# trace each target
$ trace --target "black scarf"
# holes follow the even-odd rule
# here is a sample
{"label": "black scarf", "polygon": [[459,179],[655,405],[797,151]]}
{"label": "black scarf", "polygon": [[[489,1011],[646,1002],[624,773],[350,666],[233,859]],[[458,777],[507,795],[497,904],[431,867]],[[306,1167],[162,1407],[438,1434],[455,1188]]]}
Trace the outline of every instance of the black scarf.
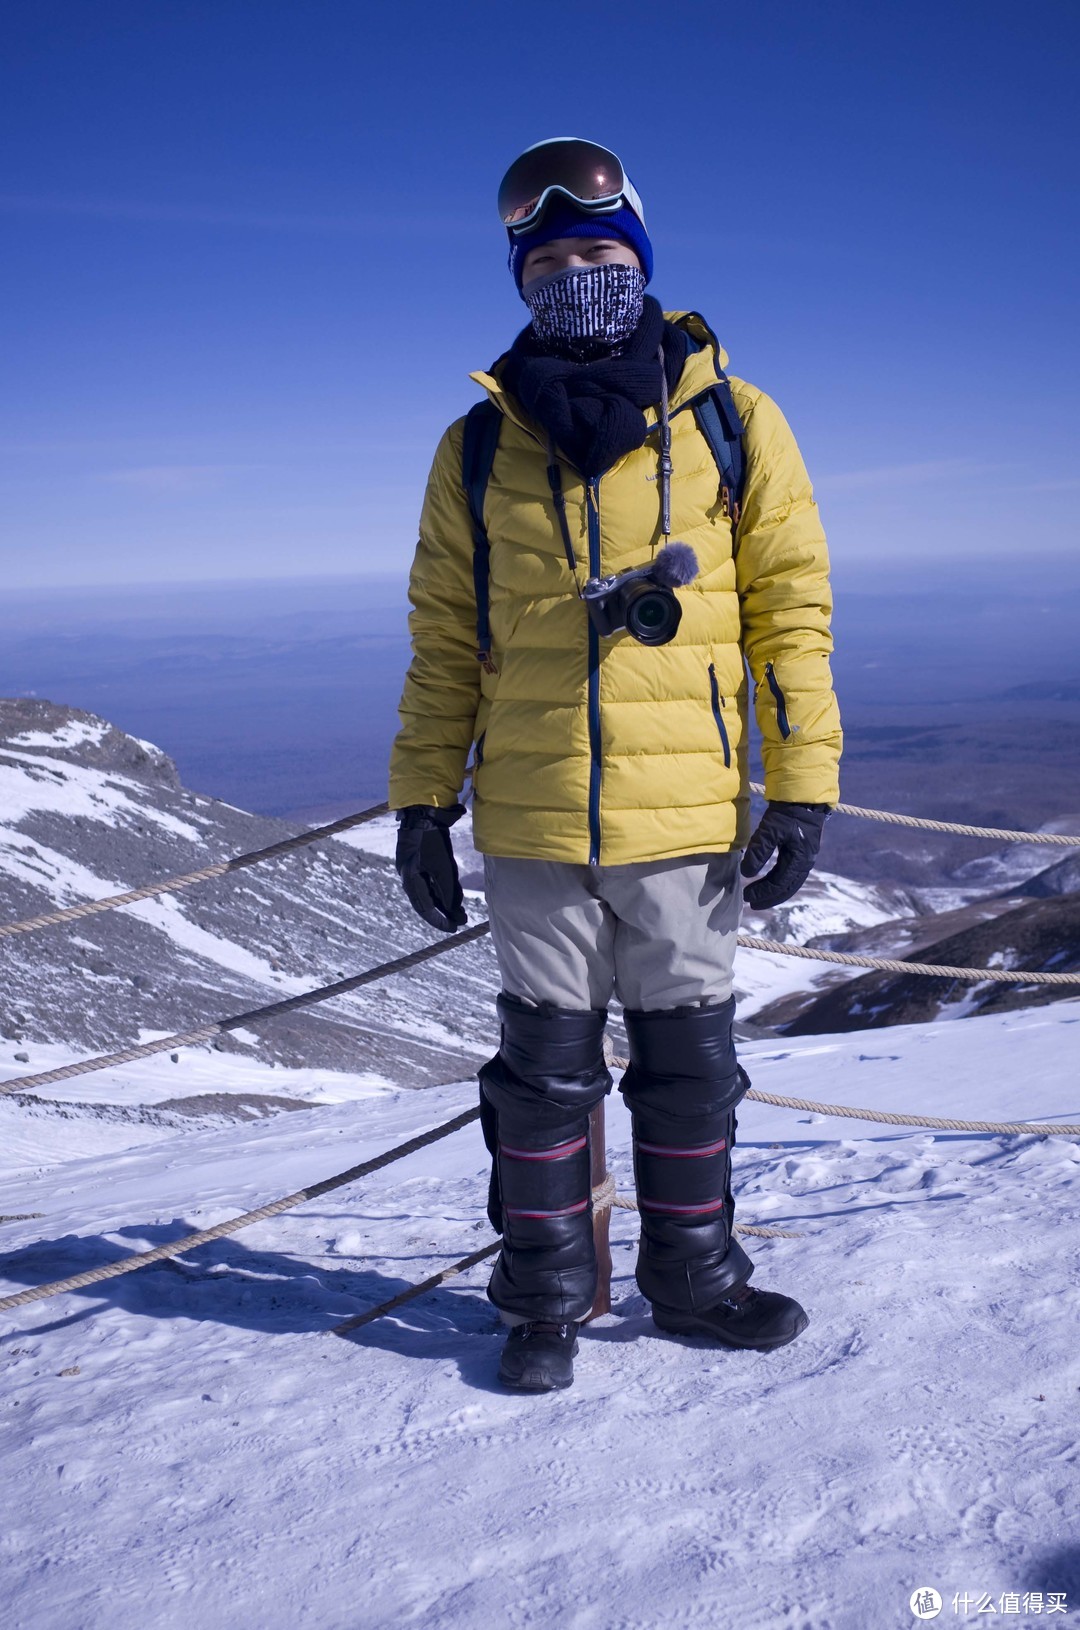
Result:
{"label": "black scarf", "polygon": [[600,475],[624,455],[643,444],[647,432],[643,409],[659,401],[661,385],[658,349],[663,343],[665,371],[669,392],[676,386],[690,345],[685,332],[665,322],[661,305],[646,295],[642,318],[634,332],[612,353],[593,361],[579,362],[555,354],[537,338],[531,326],[523,330],[499,365],[502,384],[518,399],[524,409],[545,428],[558,447],[587,479]]}

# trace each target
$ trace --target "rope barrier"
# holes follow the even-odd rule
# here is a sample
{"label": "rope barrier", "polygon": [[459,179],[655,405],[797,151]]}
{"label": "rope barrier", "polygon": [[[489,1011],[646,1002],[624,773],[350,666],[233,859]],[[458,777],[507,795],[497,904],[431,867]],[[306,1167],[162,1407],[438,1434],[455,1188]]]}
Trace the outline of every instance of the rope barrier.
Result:
{"label": "rope barrier", "polygon": [[334,1176],[210,1228],[190,1235],[178,1241],[143,1252],[133,1253],[115,1262],[63,1279],[28,1289],[0,1299],[0,1312],[75,1289],[81,1289],[102,1281],[132,1272],[156,1262],[175,1257],[208,1242],[228,1236],[254,1223],[268,1219],[375,1172],[438,1141],[478,1119],[481,1111],[475,1106],[438,1127],[418,1135],[371,1159]]}
{"label": "rope barrier", "polygon": [[[136,1271],[160,1261],[170,1260],[202,1245],[230,1235],[363,1178],[464,1128],[481,1117],[477,1106],[432,1129],[339,1174],[175,1242],[126,1256],[118,1261],[0,1298],[0,1311],[6,1311]],[[334,1328],[331,1333],[340,1334],[366,1324],[498,1252],[502,1241],[494,1242],[386,1302]],[[614,1206],[637,1210],[636,1201],[617,1197],[615,1179],[610,1174],[592,1192],[593,1210],[599,1213]],[[736,1225],[734,1232],[769,1237],[798,1237],[784,1231],[749,1225]],[[20,1218],[41,1217],[42,1213],[20,1214]]]}
{"label": "rope barrier", "polygon": [[937,1129],[1037,1135],[1043,1137],[1054,1135],[1080,1137],[1080,1124],[1050,1124],[1023,1122],[1001,1123],[989,1121],[951,1119],[929,1116],[912,1116],[868,1109],[829,1104],[761,1092],[751,1088],[745,1096],[769,1105],[805,1110],[826,1115],[860,1119],[894,1125],[907,1125]]}
{"label": "rope barrier", "polygon": [[[501,1239],[461,1259],[452,1265],[362,1314],[349,1319],[331,1329],[330,1334],[343,1336],[377,1319],[437,1287],[445,1281],[494,1256],[501,1247]],[[761,1237],[780,1237],[787,1238],[804,1237],[801,1233],[780,1229],[736,1224],[733,1231],[736,1235],[745,1234]],[[623,1209],[638,1210],[636,1200],[617,1196],[612,1203]]]}
{"label": "rope barrier", "polygon": [[593,1188],[591,1195],[592,1206],[594,1214],[599,1214],[611,1210],[616,1203],[617,1197],[615,1178],[608,1172],[599,1185]]}
{"label": "rope barrier", "polygon": [[110,1054],[0,1083],[0,1095],[24,1091],[181,1047],[199,1043],[241,1027],[249,1022],[272,1017],[342,995],[374,981],[406,970],[450,949],[477,939],[489,932],[489,924],[485,921],[431,946],[423,948],[359,974],[314,990],[208,1024],[190,1032],[168,1036]]}
{"label": "rope barrier", "polygon": [[[757,1225],[735,1224],[733,1230],[736,1235],[747,1235],[763,1238],[795,1238],[804,1237],[803,1232],[773,1228]],[[639,1209],[638,1200],[634,1197],[617,1194],[612,1203],[616,1208],[637,1212]]]}
{"label": "rope barrier", "polygon": [[[389,805],[382,803],[266,847],[143,887],[0,926],[0,939],[72,921],[179,890],[281,856],[296,849],[339,834],[388,812]],[[1080,836],[1027,832],[937,821],[838,803],[835,812],[884,823],[1006,842],[1080,848]],[[765,791],[763,784],[749,782],[749,790],[763,796]]]}
{"label": "rope barrier", "polygon": [[[1080,836],[1044,833],[1034,833],[945,822],[870,809],[840,802],[833,807],[834,812],[883,823],[1005,842],[1066,847],[1080,847]],[[764,796],[764,785],[751,782],[748,790]]]}
{"label": "rope barrier", "polygon": [[477,1264],[497,1254],[501,1247],[501,1239],[477,1251],[362,1314],[351,1318],[332,1328],[328,1333],[341,1336],[372,1322]]}
{"label": "rope barrier", "polygon": [[[231,1234],[364,1177],[478,1120],[479,1110],[474,1108],[345,1172],[181,1240],[0,1299],[0,1312],[134,1271]],[[490,932],[486,921],[442,941],[346,979],[182,1033],[67,1066],[18,1078],[0,1085],[0,1094],[11,1094],[212,1039],[248,1023],[323,1002],[412,967]],[[387,804],[381,804],[258,850],[125,893],[0,926],[0,938],[77,919],[167,893],[256,864],[359,825],[387,811]],[[1080,984],[1080,974],[939,966],[819,950],[739,934],[739,946],[830,963],[952,979],[1050,985]],[[1080,1136],[1080,1125],[1005,1123],[908,1116],[768,1094],[750,1088],[746,1097],[771,1105],[895,1125],[1020,1134]],[[1080,837],[1011,831],[932,821],[838,803],[837,812],[887,823],[1002,841],[1080,847]],[[366,1324],[496,1253],[497,1241],[364,1314],[335,1328],[339,1335]],[[618,1196],[610,1175],[593,1196],[596,1209],[637,1209],[635,1200]],[[734,1232],[767,1237],[796,1237],[790,1231],[738,1224]],[[2,1221],[25,1220],[40,1213],[6,1215]],[[763,793],[764,787],[751,782],[751,791]],[[625,1059],[611,1061],[625,1068]]]}
{"label": "rope barrier", "polygon": [[966,981],[1065,986],[1080,985],[1080,972],[1060,973],[995,968],[981,969],[926,964],[898,959],[876,958],[799,946],[741,934],[737,938],[740,946],[798,958],[822,961],[842,965]]}
{"label": "rope barrier", "polygon": [[[332,1328],[330,1334],[343,1335],[370,1323],[483,1261],[489,1259],[499,1251],[502,1243],[500,1239],[459,1260],[447,1268],[359,1315],[355,1316]],[[609,1174],[600,1185],[592,1190],[592,1202],[594,1214],[602,1213],[618,1203],[614,1178]]]}
{"label": "rope barrier", "polygon": [[[340,996],[376,980],[402,971],[489,933],[490,923],[483,921],[440,942],[333,984],[208,1024],[190,1032],[175,1034],[105,1055],[0,1083],[0,1096],[22,1092],[190,1045],[200,1044],[244,1025]],[[739,946],[783,955],[850,966],[976,982],[991,981],[1029,985],[1080,986],[1080,974],[998,969],[973,969],[868,957],[797,946],[742,934],[738,935]]]}
{"label": "rope barrier", "polygon": [[[751,1087],[745,1094],[746,1098],[774,1106],[804,1110],[829,1116],[860,1119],[894,1125],[905,1125],[947,1130],[963,1130],[1046,1136],[1056,1135],[1080,1137],[1080,1124],[1053,1124],[1022,1122],[1004,1123],[897,1114],[889,1112],[824,1103],[793,1097],[770,1094]],[[622,1069],[629,1068],[630,1059],[614,1056],[608,1061],[611,1066]]]}
{"label": "rope barrier", "polygon": [[293,850],[350,829],[388,811],[388,805],[383,803],[263,848],[123,893],[0,926],[0,938],[6,937],[78,919],[168,893],[278,857]]}
{"label": "rope barrier", "polygon": [[[0,1298],[1,1312],[135,1271],[159,1261],[171,1259],[204,1244],[227,1236],[365,1177],[436,1142],[479,1119],[480,1107],[474,1107],[438,1126],[341,1173],[173,1243],[129,1255],[116,1262]],[[828,1104],[749,1090],[745,1096],[760,1102],[848,1118],[945,1129],[1080,1136],[1080,1125],[1048,1125],[1036,1123],[1000,1123],[897,1115],[886,1112]],[[335,1334],[364,1324],[494,1253],[499,1248],[496,1242],[354,1320],[336,1329]],[[618,1196],[610,1173],[592,1195],[597,1211],[613,1206],[636,1210],[636,1201]],[[736,1225],[734,1231],[760,1237],[799,1237],[793,1232],[754,1225]],[[625,1069],[629,1061],[613,1056],[611,1064]],[[21,1214],[27,1218],[41,1214]]]}

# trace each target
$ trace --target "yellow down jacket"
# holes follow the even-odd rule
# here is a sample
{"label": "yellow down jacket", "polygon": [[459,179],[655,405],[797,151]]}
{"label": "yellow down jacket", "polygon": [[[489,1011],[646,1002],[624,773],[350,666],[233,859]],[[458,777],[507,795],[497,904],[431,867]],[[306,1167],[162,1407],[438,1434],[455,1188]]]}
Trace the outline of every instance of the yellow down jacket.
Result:
{"label": "yellow down jacket", "polygon": [[769,799],[835,804],[841,732],[829,667],[831,602],[826,545],[806,470],[789,427],[771,398],[737,378],[729,380],[745,430],[746,475],[741,515],[734,533],[720,494],[717,466],[689,405],[712,385],[728,359],[704,321],[694,313],[670,313],[703,347],[689,355],[670,402],[672,451],[672,537],[694,548],[701,573],[677,592],[684,611],[676,637],[664,646],[645,647],[624,631],[608,638],[593,634],[579,588],[590,578],[649,563],[663,544],[660,527],[658,410],[648,409],[646,442],[589,485],[566,461],[560,467],[577,568],[572,579],[547,478],[547,436],[491,374],[473,374],[504,416],[483,512],[490,540],[491,673],[477,659],[472,529],[462,479],[463,419],[452,424],[439,445],[428,484],[410,583],[412,646],[390,771],[389,804],[446,806],[458,801],[473,748],[474,840],[478,850],[496,855],[612,865],[743,847],[748,837],[747,753],[749,667]]}

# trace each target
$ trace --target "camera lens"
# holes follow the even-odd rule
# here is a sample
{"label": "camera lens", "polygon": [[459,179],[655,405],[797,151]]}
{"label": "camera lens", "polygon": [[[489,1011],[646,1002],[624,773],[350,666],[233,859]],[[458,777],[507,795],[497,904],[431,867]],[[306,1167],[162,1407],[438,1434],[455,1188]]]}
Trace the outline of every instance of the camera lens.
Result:
{"label": "camera lens", "polygon": [[658,645],[669,642],[674,636],[681,622],[682,606],[668,587],[642,582],[628,587],[626,594],[626,629],[635,639],[646,645]]}

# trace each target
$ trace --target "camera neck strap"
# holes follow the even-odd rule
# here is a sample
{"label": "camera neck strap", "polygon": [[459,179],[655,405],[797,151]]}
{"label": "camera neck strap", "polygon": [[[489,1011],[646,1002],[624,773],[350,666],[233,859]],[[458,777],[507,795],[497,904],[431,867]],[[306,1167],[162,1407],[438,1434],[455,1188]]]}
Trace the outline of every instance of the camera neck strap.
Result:
{"label": "camera neck strap", "polygon": [[549,436],[547,476],[554,503],[565,554],[572,576],[577,583],[577,567],[572,540],[570,534],[560,469],[554,439]]}
{"label": "camera neck strap", "polygon": [[659,482],[661,501],[661,531],[665,542],[671,537],[671,479],[672,475],[671,436],[669,409],[669,395],[663,345],[658,350],[661,377]]}

